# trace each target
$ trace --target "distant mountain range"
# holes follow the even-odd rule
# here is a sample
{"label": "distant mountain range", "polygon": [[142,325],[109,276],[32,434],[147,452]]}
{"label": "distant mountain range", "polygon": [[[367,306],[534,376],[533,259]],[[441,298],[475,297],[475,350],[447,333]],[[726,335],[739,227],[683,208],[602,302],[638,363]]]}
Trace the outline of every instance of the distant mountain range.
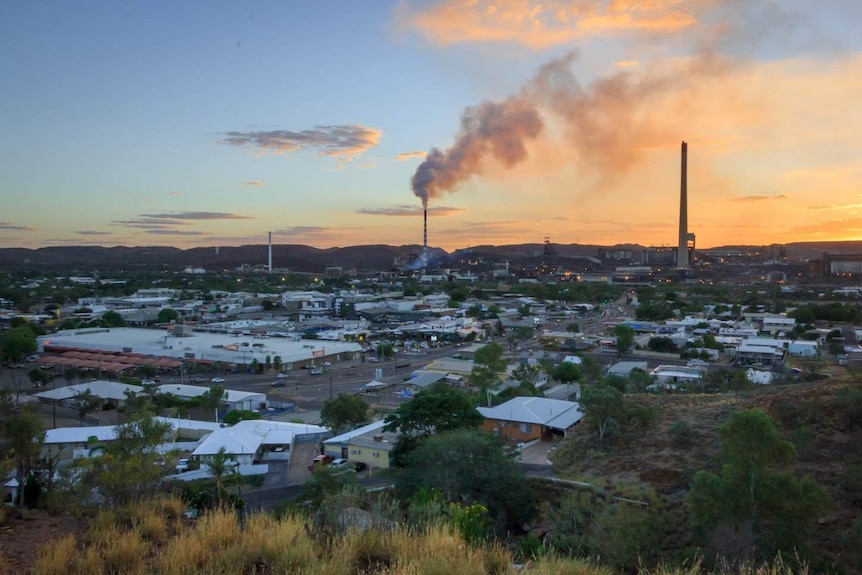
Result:
{"label": "distant mountain range", "polygon": [[[162,246],[142,247],[61,246],[34,249],[18,248],[0,248],[0,270],[9,271],[28,270],[90,273],[95,270],[104,271],[163,270],[176,271],[189,267],[209,270],[233,270],[242,266],[267,266],[269,248],[265,245],[245,245],[182,249]],[[272,245],[274,269],[287,269],[292,272],[323,273],[327,267],[340,267],[344,270],[371,271],[389,270],[399,264],[405,265],[423,251],[420,245],[391,246],[387,245],[367,245],[321,249],[303,245]],[[447,252],[439,248],[428,248],[429,259],[438,262],[452,261],[452,268],[459,261],[476,258],[504,260],[541,256],[544,252],[544,243],[499,246],[483,245]],[[862,241],[842,242],[803,242],[773,245],[771,251],[777,258],[781,247],[787,258],[794,260],[817,259],[823,253],[862,254]],[[555,254],[561,257],[597,257],[599,249],[630,249],[636,253],[646,248],[635,243],[610,246],[571,244],[550,244]],[[769,251],[770,246],[726,246],[702,251]]]}

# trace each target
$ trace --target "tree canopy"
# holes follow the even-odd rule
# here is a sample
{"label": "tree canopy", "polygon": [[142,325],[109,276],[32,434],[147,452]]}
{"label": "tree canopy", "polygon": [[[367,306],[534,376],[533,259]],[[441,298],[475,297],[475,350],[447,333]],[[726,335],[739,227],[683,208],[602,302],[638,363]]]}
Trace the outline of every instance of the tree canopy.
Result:
{"label": "tree canopy", "polygon": [[[797,455],[793,444],[783,439],[769,417],[760,410],[736,411],[720,429],[720,458],[722,466],[720,474],[704,471],[696,473],[688,501],[693,526],[704,537],[719,530],[726,545],[720,551],[725,554],[733,553],[738,556],[725,558],[734,561],[749,559],[750,547],[746,542],[752,541],[760,558],[772,558],[777,551],[792,552],[797,549],[803,535],[810,530],[816,517],[827,505],[822,489],[809,477],[797,478],[791,469]],[[727,546],[727,541],[738,541],[736,546]]]}
{"label": "tree canopy", "polygon": [[471,397],[462,391],[452,388],[444,383],[437,383],[417,393],[415,397],[400,406],[385,419],[385,430],[402,434],[428,436],[432,434],[461,429],[469,429],[478,428],[485,419],[476,409]]}
{"label": "tree canopy", "polygon": [[365,400],[355,395],[345,394],[340,394],[333,399],[325,401],[321,410],[321,421],[335,433],[337,434],[361,424],[368,422],[370,406]]}
{"label": "tree canopy", "polygon": [[499,531],[512,524],[527,519],[531,509],[531,499],[522,470],[518,464],[504,454],[499,438],[489,433],[474,430],[460,429],[438,434],[425,440],[405,458],[405,465],[395,475],[397,489],[402,496],[409,498],[421,489],[437,489],[447,501],[470,504],[477,503],[485,506]]}
{"label": "tree canopy", "polygon": [[19,361],[26,355],[36,352],[38,348],[35,334],[29,326],[20,326],[9,329],[0,339],[0,351],[4,360]]}
{"label": "tree canopy", "polygon": [[483,394],[490,390],[496,389],[501,383],[500,377],[505,371],[507,363],[502,357],[503,347],[496,343],[492,343],[478,349],[474,358],[474,366],[470,375],[470,381],[473,386],[478,387]]}

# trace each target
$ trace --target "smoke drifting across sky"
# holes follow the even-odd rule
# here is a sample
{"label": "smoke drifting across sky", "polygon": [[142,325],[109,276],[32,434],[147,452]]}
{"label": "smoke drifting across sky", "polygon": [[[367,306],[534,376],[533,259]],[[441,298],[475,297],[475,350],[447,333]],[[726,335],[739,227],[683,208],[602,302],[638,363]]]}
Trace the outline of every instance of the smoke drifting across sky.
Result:
{"label": "smoke drifting across sky", "polygon": [[[757,35],[767,34],[764,29],[786,26],[788,19],[774,3],[733,0],[717,3],[712,0],[700,0],[691,4],[686,26],[672,27],[665,33],[680,33],[679,42],[689,45],[689,56],[670,59],[659,64],[627,61],[615,72],[582,85],[572,71],[577,57],[573,51],[546,63],[518,93],[500,102],[487,101],[464,109],[455,143],[447,150],[432,149],[417,169],[411,181],[413,192],[426,207],[429,200],[457,190],[461,183],[495,169],[509,169],[526,160],[534,148],[560,156],[559,161],[577,165],[580,179],[589,178],[599,184],[628,173],[650,150],[674,148],[683,139],[698,140],[688,133],[697,114],[697,95],[700,81],[712,80],[746,64],[740,53],[757,42]],[[755,35],[750,22],[764,24]],[[530,146],[534,141],[546,146]]]}

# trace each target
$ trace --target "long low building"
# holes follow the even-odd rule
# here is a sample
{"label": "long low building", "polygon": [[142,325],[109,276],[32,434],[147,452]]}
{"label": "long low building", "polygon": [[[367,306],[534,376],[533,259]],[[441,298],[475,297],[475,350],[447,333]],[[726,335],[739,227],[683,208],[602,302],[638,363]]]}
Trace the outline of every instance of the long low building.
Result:
{"label": "long low building", "polygon": [[92,328],[76,330],[65,330],[38,338],[39,350],[57,352],[84,351],[101,352],[107,355],[101,358],[104,362],[123,363],[123,357],[138,358],[142,356],[172,358],[176,360],[246,365],[256,360],[263,365],[269,357],[271,362],[278,356],[286,370],[322,362],[359,359],[362,347],[357,343],[314,340],[302,340],[296,341],[285,338],[274,338],[227,334],[194,332],[189,330],[175,330],[127,328]]}
{"label": "long low building", "polygon": [[[233,409],[240,410],[259,410],[266,402],[266,396],[264,393],[226,389],[223,403],[228,411]],[[162,384],[156,388],[159,393],[170,394],[183,399],[192,399],[202,396],[210,390],[209,387],[180,384]]]}

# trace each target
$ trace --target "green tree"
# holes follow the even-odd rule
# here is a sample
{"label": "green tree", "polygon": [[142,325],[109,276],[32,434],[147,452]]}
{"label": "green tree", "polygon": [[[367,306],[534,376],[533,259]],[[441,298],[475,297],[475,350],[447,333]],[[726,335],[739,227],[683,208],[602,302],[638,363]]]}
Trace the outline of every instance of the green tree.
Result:
{"label": "green tree", "polygon": [[585,414],[588,423],[598,434],[599,441],[603,441],[617,431],[620,424],[626,417],[624,394],[612,386],[602,384],[582,385],[579,398],[579,403]]}
{"label": "green tree", "polygon": [[331,429],[335,434],[339,434],[360,424],[368,422],[370,407],[366,401],[356,395],[346,394],[339,394],[336,398],[325,401],[321,410],[320,418],[323,424]]}
{"label": "green tree", "polygon": [[179,318],[179,314],[175,309],[171,308],[163,308],[159,310],[157,317],[157,323],[169,323],[175,321]]}
{"label": "green tree", "polygon": [[[700,470],[695,476],[688,502],[693,526],[702,535],[719,532],[724,540],[733,539],[754,542],[761,558],[773,558],[776,552],[791,552],[798,549],[804,535],[809,532],[818,514],[825,509],[826,500],[822,489],[809,477],[797,478],[792,469],[796,454],[793,444],[783,439],[769,417],[760,410],[735,411],[720,429],[720,458],[722,465],[720,474]],[[732,549],[731,561],[748,560],[747,550],[741,545]],[[721,549],[726,555],[729,549]]]}
{"label": "green tree", "polygon": [[28,373],[28,377],[33,384],[38,387],[39,386],[49,383],[53,380],[53,374],[47,371],[40,368],[40,367],[29,369]]}
{"label": "green tree", "polygon": [[231,409],[233,410],[228,411],[223,418],[223,423],[230,425],[234,425],[240,421],[249,420],[257,420],[262,419],[262,415],[256,411]]}
{"label": "green tree", "polygon": [[583,376],[579,365],[569,361],[563,361],[555,367],[551,375],[557,381],[568,385],[569,384],[579,380]]}
{"label": "green tree", "polygon": [[619,324],[613,328],[613,334],[616,338],[616,343],[617,353],[620,355],[628,351],[632,345],[634,338],[635,332],[630,326]]}
{"label": "green tree", "polygon": [[122,327],[126,326],[126,322],[123,318],[117,311],[110,310],[101,315],[101,320],[109,327]]}
{"label": "green tree", "polygon": [[522,384],[526,384],[534,386],[537,384],[544,370],[540,366],[526,363],[520,365],[511,373],[514,380]]}
{"label": "green tree", "polygon": [[36,337],[32,330],[27,326],[21,326],[19,327],[14,327],[5,332],[0,341],[0,352],[4,361],[5,360],[16,362],[20,362],[24,356],[36,352],[38,348]]}
{"label": "green tree", "polygon": [[441,433],[426,439],[411,453],[406,456],[405,465],[395,473],[396,490],[405,501],[423,489],[438,489],[446,501],[468,505],[478,503],[487,508],[496,528],[500,532],[527,519],[532,509],[532,501],[523,472],[518,464],[504,454],[500,440],[492,434],[474,430],[463,429]]}
{"label": "green tree", "polygon": [[498,343],[491,343],[480,348],[476,353],[474,359],[474,365],[470,375],[470,381],[472,385],[478,387],[481,393],[485,395],[498,388],[501,382],[501,376],[505,371],[507,363],[502,357],[503,349]]}
{"label": "green tree", "polygon": [[223,504],[225,493],[224,485],[226,476],[232,467],[231,463],[234,459],[233,455],[226,453],[226,449],[223,445],[219,450],[208,459],[204,460],[203,464],[207,469],[214,479],[216,491],[216,496],[220,508]]}
{"label": "green tree", "polygon": [[376,351],[379,359],[383,359],[384,360],[392,358],[394,355],[394,346],[390,343],[381,343],[377,345]]}
{"label": "green tree", "polygon": [[207,410],[211,410],[214,414],[214,421],[218,422],[218,408],[220,407],[227,397],[224,385],[214,385],[203,394],[200,397],[200,406]]}
{"label": "green tree", "polygon": [[5,392],[0,403],[0,431],[13,455],[17,483],[21,487],[19,500],[20,506],[29,505],[36,502],[27,502],[24,487],[29,477],[34,473],[35,467],[41,452],[45,434],[44,427],[37,413],[28,404],[18,405],[11,398],[11,393]]}
{"label": "green tree", "polygon": [[107,443],[102,454],[85,461],[84,465],[89,466],[89,472],[86,476],[86,480],[91,487],[97,490],[109,505],[120,506],[134,500],[152,496],[159,487],[163,473],[163,467],[157,464],[160,457],[156,449],[158,445],[168,440],[171,435],[171,425],[156,420],[150,413],[142,412],[133,415],[129,422],[118,425],[115,429],[115,439]]}
{"label": "green tree", "polygon": [[385,418],[384,430],[410,436],[429,436],[433,434],[462,429],[477,429],[485,419],[476,409],[472,399],[467,394],[444,383],[438,382],[418,392],[414,398],[400,406]]}
{"label": "green tree", "polygon": [[83,425],[83,421],[86,416],[101,405],[101,399],[95,396],[89,389],[85,389],[74,394],[73,398],[78,417],[79,417],[79,425]]}
{"label": "green tree", "polygon": [[281,371],[281,370],[283,366],[283,361],[281,356],[276,354],[273,358],[273,369],[276,371]]}

